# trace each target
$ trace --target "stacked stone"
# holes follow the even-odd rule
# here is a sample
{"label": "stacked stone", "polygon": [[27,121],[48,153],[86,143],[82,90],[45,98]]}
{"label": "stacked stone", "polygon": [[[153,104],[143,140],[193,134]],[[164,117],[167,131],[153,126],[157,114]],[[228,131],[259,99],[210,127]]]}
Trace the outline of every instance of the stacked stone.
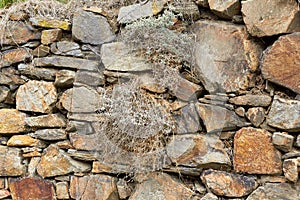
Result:
{"label": "stacked stone", "polygon": [[[296,1],[288,0],[283,2],[279,0],[243,1],[186,0],[172,5],[175,13],[182,13],[182,19],[173,20],[177,23],[185,18],[193,19],[189,28],[196,37],[194,49],[195,66],[199,82],[184,78],[184,74],[177,79],[176,87],[167,89],[152,82],[147,76],[152,66],[143,59],[131,54],[125,43],[117,41],[117,36],[101,8],[92,8],[78,9],[74,14],[72,22],[38,17],[11,19],[7,24],[9,31],[1,32],[0,90],[0,199],[212,199],[286,199],[295,200],[300,198],[300,181],[298,177],[300,162],[300,103],[298,94],[300,93],[300,26],[299,9]],[[97,125],[102,116],[96,113],[101,99],[100,91],[108,84],[122,84],[116,80],[124,78],[129,79],[138,76],[144,80],[142,87],[148,92],[176,97],[167,106],[173,112],[177,127],[172,139],[166,143],[163,163],[164,167],[160,171],[138,173],[131,177],[126,175],[134,173],[129,160],[115,160],[111,158],[111,163],[102,162],[97,155],[103,151],[101,144],[106,139],[101,137]],[[167,1],[150,1],[119,8],[118,23],[124,25],[143,18],[157,15],[167,8]],[[265,39],[275,40],[273,44],[262,43]],[[173,29],[179,28],[174,24]]]}

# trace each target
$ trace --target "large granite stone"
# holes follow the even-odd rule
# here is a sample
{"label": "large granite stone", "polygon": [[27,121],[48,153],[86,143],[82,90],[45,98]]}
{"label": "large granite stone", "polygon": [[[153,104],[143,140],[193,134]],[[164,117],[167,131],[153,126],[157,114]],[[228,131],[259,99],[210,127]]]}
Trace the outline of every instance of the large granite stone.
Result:
{"label": "large granite stone", "polygon": [[32,80],[34,81],[30,81],[23,85],[19,87],[19,88],[16,95],[16,108],[19,110],[36,112],[45,113],[50,113],[55,105],[57,98],[57,94],[56,89],[52,83],[43,81],[38,81]]}
{"label": "large granite stone", "polygon": [[15,134],[23,132],[26,132],[25,121],[26,114],[18,111],[19,110],[13,109],[0,109],[0,134]]}
{"label": "large granite stone", "polygon": [[300,76],[300,33],[291,34],[279,37],[279,39],[269,48],[265,52],[262,61],[262,73],[264,78],[275,83],[283,86],[288,88],[297,93],[300,93],[300,81],[298,77]]}
{"label": "large granite stone", "polygon": [[13,147],[8,147],[0,145],[0,164],[1,162],[0,169],[0,176],[19,176],[24,175],[26,171],[26,167],[22,162],[21,150],[17,148]]}

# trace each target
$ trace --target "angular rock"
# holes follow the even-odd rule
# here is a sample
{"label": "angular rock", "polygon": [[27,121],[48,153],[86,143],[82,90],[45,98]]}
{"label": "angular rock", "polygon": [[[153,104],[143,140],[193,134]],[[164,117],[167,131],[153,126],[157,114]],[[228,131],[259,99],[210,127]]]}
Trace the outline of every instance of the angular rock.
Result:
{"label": "angular rock", "polygon": [[40,45],[34,49],[32,53],[33,56],[38,57],[43,57],[47,56],[50,52],[50,48],[48,46],[42,45]]}
{"label": "angular rock", "polygon": [[66,41],[60,41],[62,42],[53,43],[51,46],[51,52],[57,55],[69,56],[82,57],[83,55],[80,49],[80,45],[74,42]]}
{"label": "angular rock", "polygon": [[55,194],[54,190],[53,185],[50,181],[43,180],[38,178],[23,178],[23,179],[13,182],[9,185],[11,191],[11,195],[13,199],[29,199],[36,200],[40,199],[47,200],[55,200]]}
{"label": "angular rock", "polygon": [[87,86],[86,87],[82,86],[83,87],[75,87],[74,86],[72,95],[71,97],[72,99],[71,110],[69,111],[74,112],[79,112],[83,113],[90,112],[94,113],[99,107],[100,96],[98,92],[92,88]]}
{"label": "angular rock", "polygon": [[258,1],[242,1],[242,10],[244,21],[247,27],[247,29],[251,35],[259,37],[277,35],[284,33],[296,32],[300,30],[300,22],[298,6],[296,1],[290,0],[284,1],[278,0],[270,1],[266,0]]}
{"label": "angular rock", "polygon": [[212,0],[208,0],[209,6],[212,11],[218,16],[222,18],[229,19],[230,19],[235,15],[240,14],[241,4],[239,0],[230,0],[224,1]]}
{"label": "angular rock", "polygon": [[94,161],[92,167],[92,173],[117,173],[117,171],[114,171],[114,169],[106,164],[103,163],[99,161]]}
{"label": "angular rock", "polygon": [[71,28],[71,23],[67,21],[61,21],[56,19],[40,18],[30,18],[29,20],[32,24],[32,25],[45,28],[50,28],[66,30],[70,30]]}
{"label": "angular rock", "polygon": [[79,69],[91,71],[98,71],[99,63],[100,62],[85,59],[69,57],[57,56],[50,56],[52,57],[35,58],[33,61],[34,66],[41,67],[47,67],[45,66],[52,67],[66,68],[75,69]]}
{"label": "angular rock", "polygon": [[0,199],[5,199],[7,197],[11,196],[10,192],[6,189],[0,189]]}
{"label": "angular rock", "polygon": [[300,147],[300,133],[297,137],[294,145],[297,147]]}
{"label": "angular rock", "polygon": [[300,93],[300,81],[298,78],[300,75],[300,55],[299,57],[300,51],[300,33],[291,34],[279,37],[279,39],[268,49],[264,53],[262,61],[262,73],[264,78],[270,81],[288,88],[297,93]]}
{"label": "angular rock", "polygon": [[212,168],[219,169],[223,167],[225,168],[231,165],[230,159],[225,151],[223,143],[219,140],[217,136],[209,135],[202,135],[199,134],[195,135],[175,135],[173,140],[166,146],[167,155],[170,157],[171,161],[177,165],[182,166],[202,168],[207,168],[211,167]]}
{"label": "angular rock", "polygon": [[277,174],[281,173],[281,165],[282,165],[280,152],[272,145],[271,138],[272,134],[265,130],[250,127],[248,128],[243,128],[236,132],[234,139],[234,159],[233,157],[234,168],[236,172],[245,172],[251,174]]}
{"label": "angular rock", "polygon": [[57,98],[57,93],[55,88],[53,84],[48,82],[42,81],[38,81],[32,80],[34,81],[29,81],[25,84],[19,87],[19,88],[16,95],[16,107],[18,110],[29,111],[44,113],[50,113],[55,105]]}
{"label": "angular rock", "polygon": [[9,140],[8,139],[7,146],[16,146],[14,147],[23,146],[35,146],[39,144],[39,140],[33,138],[28,135],[16,135],[12,136]]}
{"label": "angular rock", "polygon": [[87,135],[74,133],[70,133],[70,139],[72,146],[74,146],[75,149],[79,150],[83,150],[92,151],[99,150],[102,148],[98,146],[100,138],[99,138],[98,134],[91,134]]}
{"label": "angular rock", "polygon": [[103,86],[105,83],[105,77],[103,73],[99,72],[91,72],[80,70],[79,69],[76,73],[75,78],[75,84],[81,84],[91,86]]}
{"label": "angular rock", "polygon": [[172,2],[172,11],[181,15],[182,15],[183,19],[193,21],[199,20],[200,18],[200,13],[198,7],[195,2],[187,0],[183,0],[185,1],[176,1]]}
{"label": "angular rock", "polygon": [[45,45],[47,45],[60,40],[62,37],[62,30],[60,29],[51,29],[49,30],[43,30],[42,32],[41,39],[41,43]]}
{"label": "angular rock", "polygon": [[261,186],[256,189],[253,193],[248,196],[247,200],[274,200],[274,196],[276,199],[293,200],[297,200],[298,198],[297,191],[291,187],[292,186],[286,183],[267,183],[263,186]]}
{"label": "angular rock", "polygon": [[208,193],[199,200],[218,200],[218,197],[212,193]]}
{"label": "angular rock", "polygon": [[214,193],[219,196],[234,197],[241,197],[245,196],[249,194],[257,188],[258,184],[255,179],[257,179],[254,177],[246,176],[220,171],[213,170],[209,169],[211,170],[205,170],[202,174],[201,178],[202,180],[209,189]]}
{"label": "angular rock", "polygon": [[5,86],[0,86],[0,102],[4,102],[8,96],[10,91],[10,89]]}
{"label": "angular rock", "polygon": [[1,70],[0,77],[0,84],[7,85],[21,85],[25,83],[25,80],[19,76],[19,72],[16,70],[12,68],[4,68]]}
{"label": "angular rock", "polygon": [[151,174],[147,177],[141,183],[137,185],[135,190],[133,194],[129,197],[129,200],[135,200],[142,199],[146,200],[159,199],[191,199],[194,193],[181,182],[164,173],[154,173],[152,174]]}
{"label": "angular rock", "polygon": [[26,76],[31,78],[34,79],[41,80],[54,81],[55,79],[56,74],[58,70],[57,69],[53,69],[49,68],[50,69],[44,68],[38,68],[31,65],[29,65],[21,63],[21,64],[18,65],[18,70],[22,75],[26,75]]}
{"label": "angular rock", "polygon": [[130,187],[124,179],[119,179],[117,183],[117,188],[119,195],[120,199],[125,199],[127,198],[131,195],[132,191],[132,187],[131,189]]}
{"label": "angular rock", "polygon": [[135,21],[138,19],[153,16],[152,3],[153,5],[152,1],[148,1],[147,3],[141,4],[135,4],[123,7],[120,8],[118,15],[117,21],[122,24],[130,23]]}
{"label": "angular rock", "polygon": [[247,119],[256,127],[258,127],[262,124],[265,119],[265,112],[266,112],[264,108],[260,107],[257,107],[253,108],[249,108],[246,114]]}
{"label": "angular rock", "polygon": [[92,44],[97,45],[110,42],[114,40],[115,36],[106,18],[100,15],[97,15],[93,13],[84,11],[82,10],[77,10],[74,14],[73,18],[72,33],[73,37],[78,40],[84,43],[88,43]]}
{"label": "angular rock", "polygon": [[36,40],[40,39],[41,35],[39,32],[30,25],[28,23],[20,22],[8,22],[6,25],[6,29],[5,31],[1,31],[0,36],[1,39],[2,37],[1,44],[4,45],[10,45],[23,44],[29,41],[30,40]]}
{"label": "angular rock", "polygon": [[294,142],[294,138],[293,136],[288,134],[289,133],[274,132],[272,136],[272,141],[275,147],[285,152],[288,152],[292,150],[293,142]]}
{"label": "angular rock", "polygon": [[286,178],[283,176],[266,175],[261,175],[259,181],[260,185],[264,185],[266,183],[283,183],[287,182]]}
{"label": "angular rock", "polygon": [[73,176],[71,177],[70,186],[70,194],[71,198],[76,199],[88,200],[92,199],[105,200],[110,199],[115,200],[119,199],[118,193],[116,185],[116,178],[110,176],[104,175],[86,175],[88,176],[79,177]]}
{"label": "angular rock", "polygon": [[177,81],[175,84],[175,85],[170,86],[170,92],[179,99],[186,101],[196,100],[200,94],[204,91],[202,87],[187,80],[183,78],[179,77],[178,77]]}
{"label": "angular rock", "polygon": [[65,109],[66,110],[70,112],[72,107],[72,102],[73,92],[73,88],[66,90],[61,96],[59,101],[56,106],[61,110]]}
{"label": "angular rock", "polygon": [[75,79],[75,76],[76,72],[69,70],[61,70],[56,73],[56,76],[54,84],[56,87],[65,88],[72,87]]}
{"label": "angular rock", "polygon": [[35,138],[36,138],[49,141],[63,140],[67,139],[67,135],[65,131],[66,130],[60,129],[41,129],[43,130],[38,130],[33,133],[30,133],[29,135]]}
{"label": "angular rock", "polygon": [[93,161],[97,160],[97,154],[93,152],[85,151],[78,151],[73,149],[69,149],[68,151],[68,155],[77,160],[89,161]]}
{"label": "angular rock", "polygon": [[22,163],[21,150],[17,148],[12,147],[8,147],[0,145],[0,164],[1,162],[0,169],[0,176],[20,176],[25,174],[26,170],[26,166]]}
{"label": "angular rock", "polygon": [[247,124],[240,119],[235,113],[234,111],[231,111],[225,108],[217,106],[207,104],[197,103],[196,106],[197,109],[200,117],[203,121],[207,132],[213,132],[234,130],[238,127],[242,127]]}
{"label": "angular rock", "polygon": [[18,111],[19,110],[13,109],[0,109],[0,134],[15,134],[23,132],[26,132],[25,121],[26,114]]}
{"label": "angular rock", "polygon": [[25,122],[27,126],[31,127],[40,128],[62,128],[66,127],[66,120],[64,116],[60,114],[48,114],[50,115],[45,115],[34,117],[29,117],[25,118]]}
{"label": "angular rock", "polygon": [[31,58],[31,50],[27,48],[18,48],[16,49],[8,50],[3,52],[1,56],[0,54],[1,61],[0,59],[0,68],[3,67],[9,66],[13,64],[28,60]]}
{"label": "angular rock", "polygon": [[68,189],[69,191],[68,183],[66,182],[60,182],[56,183],[56,194],[58,199],[69,199],[69,194]]}
{"label": "angular rock", "polygon": [[109,70],[122,72],[131,71],[133,72],[138,71],[145,71],[150,70],[153,68],[143,59],[130,54],[130,50],[124,43],[120,42],[115,42],[113,43],[103,44],[101,48],[101,59],[105,67],[105,69]]}
{"label": "angular rock", "polygon": [[243,107],[239,107],[235,109],[235,112],[238,116],[243,117],[245,116],[245,109]]}
{"label": "angular rock", "polygon": [[286,159],[285,161],[284,159],[283,165],[283,169],[284,175],[286,178],[288,180],[295,183],[298,181],[298,168],[299,164],[297,159]]}
{"label": "angular rock", "polygon": [[199,6],[208,8],[209,6],[208,0],[195,0],[195,3]]}
{"label": "angular rock", "polygon": [[47,149],[45,149],[40,162],[38,166],[37,165],[37,170],[38,174],[44,178],[47,177],[51,177],[60,175],[64,175],[73,172],[87,172],[91,170],[91,168],[90,164],[85,163],[74,160],[69,156],[65,152],[54,145],[50,145]]}
{"label": "angular rock", "polygon": [[244,95],[236,97],[230,99],[229,102],[236,105],[250,106],[265,107],[269,106],[271,104],[272,98],[270,96],[266,95],[256,95],[246,94],[248,95]]}
{"label": "angular rock", "polygon": [[199,78],[207,90],[211,93],[218,91],[225,92],[234,92],[240,89],[246,89],[249,84],[248,78],[252,75],[249,73],[257,70],[259,65],[259,59],[262,49],[260,45],[249,38],[245,26],[235,25],[228,22],[216,22],[209,20],[202,20],[195,22],[192,28],[196,36],[196,40],[194,57],[199,73]]}
{"label": "angular rock", "polygon": [[285,131],[291,132],[295,132],[300,131],[300,113],[298,112],[300,109],[300,101],[295,100],[291,100],[280,98],[279,96],[275,96],[271,106],[271,108],[269,112],[266,120],[267,124],[273,127],[281,129]]}

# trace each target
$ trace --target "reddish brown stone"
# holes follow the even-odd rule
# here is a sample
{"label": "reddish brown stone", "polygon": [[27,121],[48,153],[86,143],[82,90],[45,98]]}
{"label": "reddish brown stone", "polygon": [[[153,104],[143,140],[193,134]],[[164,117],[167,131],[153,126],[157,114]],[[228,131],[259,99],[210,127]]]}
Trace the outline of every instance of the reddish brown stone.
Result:
{"label": "reddish brown stone", "polygon": [[265,109],[261,107],[256,107],[254,108],[249,108],[246,114],[246,116],[252,124],[256,127],[260,126],[263,122],[265,118]]}
{"label": "reddish brown stone", "polygon": [[262,62],[262,73],[265,79],[269,80],[283,86],[288,88],[295,92],[300,93],[300,78],[299,80],[300,72],[300,33],[295,33],[289,35],[281,36],[264,54]]}
{"label": "reddish brown stone", "polygon": [[234,139],[234,159],[233,159],[235,171],[240,172],[246,172],[250,174],[276,174],[281,173],[281,167],[282,165],[280,152],[273,146],[271,139],[272,134],[265,130],[261,129],[257,129],[249,127],[250,128],[243,128],[238,131],[237,132]]}
{"label": "reddish brown stone", "polygon": [[14,49],[3,52],[1,56],[0,64],[0,68],[2,67],[9,66],[13,64],[21,62],[29,59],[30,57],[31,59],[31,50],[26,48],[16,48],[18,49]]}
{"label": "reddish brown stone", "polygon": [[47,200],[52,200],[56,199],[55,197],[54,190],[53,186],[51,182],[36,178],[25,178],[18,181],[14,182],[13,182],[9,185],[11,193],[13,199],[19,199],[26,200],[24,199],[37,200],[42,200],[40,199]]}
{"label": "reddish brown stone", "polygon": [[272,98],[270,96],[266,95],[256,95],[246,94],[248,95],[244,95],[236,97],[230,99],[229,102],[234,104],[237,105],[253,106],[257,106],[266,107],[270,105],[272,100]]}

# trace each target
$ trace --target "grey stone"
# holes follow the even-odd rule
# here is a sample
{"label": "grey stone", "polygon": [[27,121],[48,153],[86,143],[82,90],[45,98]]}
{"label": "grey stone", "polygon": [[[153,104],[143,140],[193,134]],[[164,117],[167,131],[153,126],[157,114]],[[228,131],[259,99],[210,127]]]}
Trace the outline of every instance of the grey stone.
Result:
{"label": "grey stone", "polygon": [[52,57],[35,58],[33,61],[34,66],[39,67],[53,67],[64,68],[77,69],[81,69],[91,71],[97,71],[100,64],[99,62],[85,59],[69,57],[59,56],[50,56]]}
{"label": "grey stone", "polygon": [[219,106],[216,106],[207,104],[197,103],[196,106],[200,117],[203,121],[207,132],[212,132],[225,131],[234,130],[240,127],[247,125],[241,118],[237,116],[235,112]]}
{"label": "grey stone", "polygon": [[5,67],[7,67],[14,64],[27,61],[31,59],[31,54],[32,50],[27,48],[15,48],[17,49],[12,49],[2,52],[1,51],[0,58],[1,58],[0,63],[0,68]]}
{"label": "grey stone", "polygon": [[135,4],[124,7],[121,7],[119,11],[117,21],[122,24],[129,23],[130,23],[138,19],[148,17],[153,15],[152,6],[152,1],[148,1],[147,3],[141,4]]}
{"label": "grey stone", "polygon": [[68,152],[67,152],[69,156],[77,160],[89,161],[93,161],[97,160],[98,157],[96,153],[87,151],[79,151],[71,149],[68,149]]}
{"label": "grey stone", "polygon": [[75,84],[81,84],[91,86],[101,86],[105,84],[105,77],[103,73],[99,72],[91,72],[80,70],[79,69],[76,73],[75,78]]}
{"label": "grey stone", "polygon": [[0,163],[1,161],[0,170],[0,176],[19,176],[24,175],[26,171],[26,167],[25,166],[22,162],[21,151],[19,148],[9,147],[4,146],[0,145]]}
{"label": "grey stone", "polygon": [[0,84],[5,85],[12,85],[10,86],[17,85],[21,85],[25,83],[25,81],[24,79],[20,77],[20,75],[18,71],[12,68],[2,68],[0,75]]}
{"label": "grey stone", "polygon": [[21,63],[21,64],[18,65],[18,70],[22,75],[26,75],[28,77],[33,79],[40,80],[54,81],[55,79],[56,74],[58,70],[57,69],[45,68],[38,68],[31,65]]}
{"label": "grey stone", "polygon": [[78,43],[67,41],[61,41],[59,42],[53,43],[51,46],[51,52],[57,55],[69,56],[82,57],[83,55],[82,51],[81,53],[80,45]]}
{"label": "grey stone", "polygon": [[45,115],[34,117],[29,117],[25,118],[25,122],[27,126],[31,127],[40,128],[61,128],[66,127],[66,120],[64,116],[60,114],[48,114],[50,115]]}
{"label": "grey stone", "polygon": [[10,89],[5,86],[0,86],[0,102],[4,102],[8,96],[10,91]]}
{"label": "grey stone", "polygon": [[289,133],[274,132],[272,136],[272,142],[276,148],[277,148],[285,152],[288,152],[292,150],[293,142],[294,142],[294,138],[293,136],[288,134]]}
{"label": "grey stone", "polygon": [[298,168],[299,164],[298,159],[286,159],[285,161],[284,159],[283,165],[283,169],[284,175],[286,178],[288,180],[294,183],[296,183],[298,180]]}
{"label": "grey stone", "polygon": [[123,72],[130,71],[141,71],[150,70],[152,69],[150,65],[143,59],[130,54],[130,49],[124,43],[120,42],[113,42],[115,43],[104,44],[102,45],[101,52],[101,59],[105,67],[105,69],[110,70]]}
{"label": "grey stone", "polygon": [[123,179],[119,179],[117,183],[117,187],[120,199],[124,199],[128,198],[131,194],[132,192],[132,188],[126,183],[128,182]]}
{"label": "grey stone", "polygon": [[73,90],[71,98],[72,98],[71,110],[69,111],[73,112],[77,112],[86,113],[90,112],[94,113],[100,106],[99,107],[100,101],[100,96],[98,92],[92,88],[87,86],[83,86],[79,87],[75,87],[71,90]]}
{"label": "grey stone", "polygon": [[194,57],[199,73],[199,77],[205,88],[207,90],[211,93],[218,91],[225,92],[234,92],[240,89],[246,89],[249,85],[249,79],[252,76],[250,72],[257,71],[259,64],[259,57],[262,51],[262,47],[260,45],[249,38],[245,27],[240,25],[234,25],[228,22],[217,22],[210,20],[200,20],[193,24],[192,29],[196,36],[195,50]]}
{"label": "grey stone", "polygon": [[245,95],[244,95],[236,97],[230,99],[229,102],[234,104],[237,105],[250,106],[265,107],[269,106],[271,104],[272,98],[270,96],[266,95],[255,95],[247,94]]}
{"label": "grey stone", "polygon": [[34,49],[32,53],[33,56],[38,57],[43,57],[47,56],[50,52],[50,48],[48,46],[44,45],[40,45]]}
{"label": "grey stone", "polygon": [[275,96],[271,106],[271,108],[269,112],[266,120],[267,124],[273,127],[281,129],[285,131],[294,132],[300,131],[300,113],[298,112],[300,109],[300,101],[295,100],[291,100],[280,98],[279,96]]}
{"label": "grey stone", "polygon": [[43,130],[38,130],[33,133],[30,133],[29,135],[35,138],[41,139],[44,140],[52,141],[61,140],[67,139],[67,135],[63,129],[41,129]]}
{"label": "grey stone", "polygon": [[97,15],[93,13],[84,11],[82,10],[77,10],[74,14],[73,18],[72,33],[73,37],[78,40],[84,43],[88,43],[97,45],[113,41],[115,39],[115,35],[114,35],[110,26],[106,18],[100,15]]}
{"label": "grey stone", "polygon": [[76,72],[69,70],[61,70],[56,73],[56,76],[54,84],[56,87],[65,88],[67,88],[72,87],[75,79],[75,76]]}

